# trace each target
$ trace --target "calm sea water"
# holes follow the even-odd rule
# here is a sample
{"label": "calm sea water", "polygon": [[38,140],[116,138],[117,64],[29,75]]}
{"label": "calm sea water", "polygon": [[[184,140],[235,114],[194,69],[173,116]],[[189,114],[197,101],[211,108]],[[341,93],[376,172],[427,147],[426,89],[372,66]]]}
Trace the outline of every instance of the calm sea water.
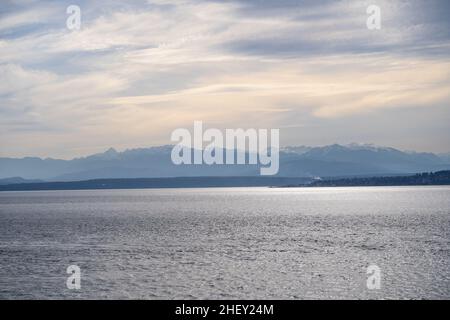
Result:
{"label": "calm sea water", "polygon": [[[408,298],[450,298],[450,187],[367,187],[359,188],[270,189],[266,188],[168,189],[12,192],[0,192],[0,299],[36,298],[165,299],[180,298],[207,299],[290,299],[313,298],[351,299]],[[69,290],[66,286],[66,268],[73,263],[81,268],[81,290]],[[381,289],[368,290],[366,268],[373,263],[381,269]]]}

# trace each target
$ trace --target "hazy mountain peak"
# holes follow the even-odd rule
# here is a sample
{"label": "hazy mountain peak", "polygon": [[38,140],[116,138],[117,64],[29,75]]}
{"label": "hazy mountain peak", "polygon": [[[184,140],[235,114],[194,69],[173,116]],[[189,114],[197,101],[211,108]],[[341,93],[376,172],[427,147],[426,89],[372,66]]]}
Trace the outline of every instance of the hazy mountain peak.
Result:
{"label": "hazy mountain peak", "polygon": [[299,145],[301,146],[289,146],[283,147],[279,150],[286,153],[301,154],[302,154],[312,149],[308,146]]}
{"label": "hazy mountain peak", "polygon": [[112,147],[109,148],[109,149],[104,152],[104,154],[117,154],[118,152]]}
{"label": "hazy mountain peak", "polygon": [[93,155],[85,157],[86,158],[78,158],[78,160],[87,159],[105,159],[103,160],[117,159],[119,156],[121,154],[112,147],[111,147],[102,153],[93,154]]}
{"label": "hazy mountain peak", "polygon": [[[98,178],[135,178],[158,177],[191,176],[228,176],[255,175],[259,172],[257,167],[253,166],[201,165],[185,165],[177,166],[172,163],[171,156],[172,144],[154,147],[129,149],[120,152],[112,147],[103,152],[80,158],[69,160],[45,159],[30,157],[20,159],[8,158],[0,158],[0,178],[19,176],[25,179],[68,180],[82,180]],[[398,174],[445,170],[450,169],[450,159],[443,155],[439,157],[432,153],[410,153],[387,147],[379,147],[372,144],[358,144],[354,143],[349,145],[336,144],[325,146],[312,147],[308,146],[290,146],[281,148],[280,159],[280,176],[291,177],[322,176],[320,177],[378,174]]]}
{"label": "hazy mountain peak", "polygon": [[383,150],[388,151],[400,151],[396,149],[389,147],[381,146],[371,143],[351,143],[345,146],[349,148],[349,149],[360,150],[364,150],[379,151]]}
{"label": "hazy mountain peak", "polygon": [[163,145],[161,146],[156,146],[145,148],[139,148],[127,149],[122,153],[125,154],[129,155],[136,154],[153,154],[170,153],[173,147],[173,145]]}

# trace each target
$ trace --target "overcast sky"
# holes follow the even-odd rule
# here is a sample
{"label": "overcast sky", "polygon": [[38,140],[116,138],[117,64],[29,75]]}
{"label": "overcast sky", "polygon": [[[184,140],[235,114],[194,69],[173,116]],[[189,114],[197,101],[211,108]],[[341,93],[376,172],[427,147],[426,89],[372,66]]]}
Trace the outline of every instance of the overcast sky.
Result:
{"label": "overcast sky", "polygon": [[[336,1],[252,0],[233,1],[161,0],[139,1],[60,1],[2,0],[0,8],[0,156],[34,156],[68,158],[100,152],[112,147],[120,149],[170,144],[170,132],[179,127],[192,128],[193,120],[202,120],[209,128],[280,128],[281,145],[322,145],[336,143],[371,143],[409,150],[441,152],[450,152],[450,1]],[[66,7],[76,3],[81,9],[81,30],[68,30]],[[381,9],[381,30],[368,30],[366,7],[376,3]]]}

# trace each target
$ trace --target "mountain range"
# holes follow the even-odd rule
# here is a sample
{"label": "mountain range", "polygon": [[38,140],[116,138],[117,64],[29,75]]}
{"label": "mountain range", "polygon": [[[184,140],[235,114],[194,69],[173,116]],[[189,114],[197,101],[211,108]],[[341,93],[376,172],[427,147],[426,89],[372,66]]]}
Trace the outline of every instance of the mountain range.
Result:
{"label": "mountain range", "polygon": [[[189,177],[216,176],[259,176],[259,165],[174,165],[171,160],[171,151],[173,146],[167,145],[156,147],[132,149],[119,152],[112,148],[104,152],[84,157],[67,160],[31,157],[19,158],[0,158],[0,184],[5,184],[5,181],[30,182],[29,180],[60,181],[73,181],[93,179],[132,178]],[[407,152],[392,148],[358,144],[344,145],[333,144],[328,146],[316,147],[299,146],[293,147],[285,147],[280,150],[280,169],[277,176],[284,177],[337,177],[411,174],[422,172],[445,170],[450,169],[450,159],[447,154],[438,155],[431,153]]]}

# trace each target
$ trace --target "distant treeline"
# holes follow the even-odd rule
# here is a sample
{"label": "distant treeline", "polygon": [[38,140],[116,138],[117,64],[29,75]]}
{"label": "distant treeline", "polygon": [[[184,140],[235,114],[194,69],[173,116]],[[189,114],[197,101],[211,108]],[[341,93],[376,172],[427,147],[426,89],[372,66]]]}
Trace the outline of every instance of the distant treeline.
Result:
{"label": "distant treeline", "polygon": [[423,173],[407,176],[395,176],[347,178],[334,179],[314,180],[311,178],[299,178],[268,176],[217,177],[188,177],[166,178],[148,178],[126,179],[99,179],[79,181],[57,182],[19,183],[4,185],[0,185],[0,191],[20,191],[43,190],[76,190],[99,189],[127,189],[150,188],[198,188],[221,187],[254,187],[258,186],[283,187],[321,187],[344,186],[392,186],[415,185],[450,185],[450,171],[439,171],[432,173]]}
{"label": "distant treeline", "polygon": [[347,178],[323,180],[315,180],[308,184],[309,187],[321,187],[344,186],[397,186],[420,185],[450,185],[450,171],[440,171],[436,172],[429,172],[406,176],[396,176],[374,177]]}
{"label": "distant treeline", "polygon": [[306,184],[312,180],[309,178],[300,178],[267,176],[242,176],[240,177],[185,177],[163,178],[140,178],[118,179],[99,179],[79,181],[57,182],[23,183],[0,185],[0,191],[21,191],[44,190],[76,190],[99,189],[129,189],[152,188],[198,188],[221,187],[249,187],[280,186],[290,184]]}

